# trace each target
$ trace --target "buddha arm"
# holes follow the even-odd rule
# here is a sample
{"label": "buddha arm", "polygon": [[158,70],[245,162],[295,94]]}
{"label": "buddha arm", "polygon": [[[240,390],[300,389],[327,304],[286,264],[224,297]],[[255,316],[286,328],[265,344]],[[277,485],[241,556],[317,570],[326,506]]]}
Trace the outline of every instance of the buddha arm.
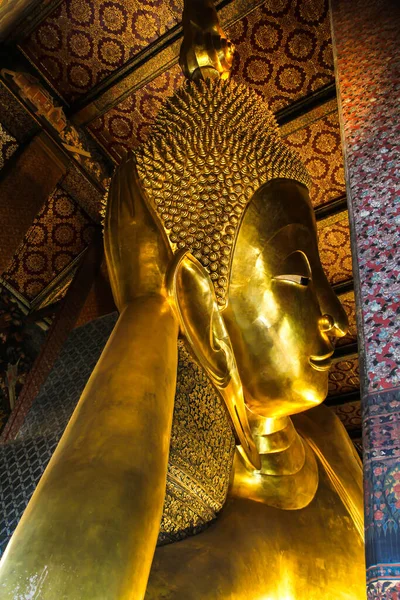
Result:
{"label": "buddha arm", "polygon": [[85,389],[68,426],[8,546],[0,568],[1,596],[4,600],[29,597],[45,600],[66,599],[76,600],[143,599],[158,534],[164,499],[170,437],[176,379],[178,326],[166,299],[159,295],[136,298],[125,307],[106,347]]}

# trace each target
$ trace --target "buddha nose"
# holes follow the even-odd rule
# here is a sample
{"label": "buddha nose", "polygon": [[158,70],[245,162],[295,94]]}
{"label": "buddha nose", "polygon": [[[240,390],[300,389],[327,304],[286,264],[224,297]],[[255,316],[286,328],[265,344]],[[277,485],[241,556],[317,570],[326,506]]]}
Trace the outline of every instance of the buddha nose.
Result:
{"label": "buddha nose", "polygon": [[327,332],[331,330],[334,326],[334,319],[328,314],[324,314],[319,318],[318,323],[319,327],[322,332]]}
{"label": "buddha nose", "polygon": [[318,320],[318,324],[320,331],[324,333],[328,333],[330,337],[337,337],[339,338],[346,334],[340,329],[340,327],[336,325],[334,318],[330,315],[326,313],[321,316]]}

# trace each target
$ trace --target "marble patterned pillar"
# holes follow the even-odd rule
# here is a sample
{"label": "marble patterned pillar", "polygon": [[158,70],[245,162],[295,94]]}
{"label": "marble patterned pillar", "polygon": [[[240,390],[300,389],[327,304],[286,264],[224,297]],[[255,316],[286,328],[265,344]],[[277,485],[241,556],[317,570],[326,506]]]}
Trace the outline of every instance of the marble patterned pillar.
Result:
{"label": "marble patterned pillar", "polygon": [[368,599],[400,600],[400,251],[400,5],[397,0],[331,0],[333,42],[347,183],[357,304],[362,383],[367,587]]}

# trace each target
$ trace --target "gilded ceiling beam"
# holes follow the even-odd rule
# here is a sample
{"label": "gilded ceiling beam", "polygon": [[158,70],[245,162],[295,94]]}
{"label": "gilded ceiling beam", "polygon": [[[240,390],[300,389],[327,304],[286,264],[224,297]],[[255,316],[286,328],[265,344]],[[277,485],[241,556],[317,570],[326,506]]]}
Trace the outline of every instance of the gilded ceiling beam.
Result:
{"label": "gilded ceiling beam", "polygon": [[[315,108],[329,102],[336,100],[336,86],[335,82],[332,82],[315,91],[278,111],[275,115],[278,123],[281,127],[290,122],[291,122],[308,113]],[[337,106],[335,106],[335,110],[337,110]]]}
{"label": "gilded ceiling beam", "polygon": [[322,206],[317,207],[315,210],[315,216],[317,221],[320,221],[331,216],[336,214],[347,210],[347,198],[345,194],[327,203]]}
{"label": "gilded ceiling beam", "polygon": [[360,400],[360,390],[350,392],[333,396],[328,396],[325,401],[324,404],[330,407],[342,405],[359,400]]}
{"label": "gilded ceiling beam", "polygon": [[349,344],[335,348],[334,354],[331,361],[336,362],[341,361],[345,359],[352,358],[358,356],[358,346],[357,341],[353,343]]}
{"label": "gilded ceiling beam", "polygon": [[344,281],[333,285],[332,288],[336,295],[342,295],[354,290],[354,283],[353,279],[349,279],[349,280]]}

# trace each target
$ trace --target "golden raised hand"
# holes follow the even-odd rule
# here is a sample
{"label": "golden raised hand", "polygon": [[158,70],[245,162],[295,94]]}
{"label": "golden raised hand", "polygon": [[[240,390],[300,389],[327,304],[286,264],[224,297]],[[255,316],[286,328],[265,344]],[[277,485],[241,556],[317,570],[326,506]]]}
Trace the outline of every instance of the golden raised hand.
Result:
{"label": "golden raised hand", "polygon": [[105,220],[104,233],[105,252],[112,290],[117,308],[121,313],[124,307],[138,297],[159,295],[166,296],[165,285],[165,274],[172,255],[164,232],[158,224],[158,220],[153,215],[153,210],[146,198],[137,173],[133,155],[129,153],[114,176],[110,188]]}

